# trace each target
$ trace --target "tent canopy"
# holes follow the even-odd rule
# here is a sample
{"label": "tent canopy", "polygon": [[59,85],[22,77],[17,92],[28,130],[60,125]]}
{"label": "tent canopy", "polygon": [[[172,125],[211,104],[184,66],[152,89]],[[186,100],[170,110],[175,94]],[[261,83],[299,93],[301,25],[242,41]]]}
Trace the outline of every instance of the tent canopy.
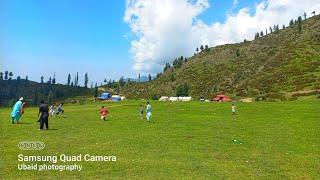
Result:
{"label": "tent canopy", "polygon": [[220,94],[215,96],[211,99],[214,101],[224,102],[228,102],[231,101],[230,97],[226,96],[228,95],[222,94]]}
{"label": "tent canopy", "polygon": [[106,100],[110,99],[111,95],[109,94],[111,93],[106,92],[102,93],[102,95],[98,98],[101,100]]}

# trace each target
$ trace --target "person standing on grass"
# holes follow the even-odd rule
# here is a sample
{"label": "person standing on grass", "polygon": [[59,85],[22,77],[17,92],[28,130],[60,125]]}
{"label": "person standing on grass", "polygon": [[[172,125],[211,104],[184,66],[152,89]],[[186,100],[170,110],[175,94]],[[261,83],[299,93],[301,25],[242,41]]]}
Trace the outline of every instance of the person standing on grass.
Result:
{"label": "person standing on grass", "polygon": [[43,130],[43,126],[45,125],[47,130],[49,129],[48,123],[49,111],[48,105],[43,102],[45,101],[41,101],[41,105],[39,107],[39,111],[38,115],[40,122],[40,129],[38,130]]}
{"label": "person standing on grass", "polygon": [[22,100],[23,102],[23,97],[21,97],[15,104],[13,107],[13,109],[11,113],[11,123],[14,124],[15,120],[18,124],[21,117],[23,110],[23,105]]}
{"label": "person standing on grass", "polygon": [[150,122],[152,114],[151,111],[151,106],[149,102],[147,102],[146,115],[147,121]]}
{"label": "person standing on grass", "polygon": [[233,102],[231,109],[232,111],[232,115],[236,115],[236,107]]}
{"label": "person standing on grass", "polygon": [[100,110],[100,112],[101,120],[102,120],[106,121],[106,118],[109,112],[108,111],[103,105]]}
{"label": "person standing on grass", "polygon": [[143,111],[143,107],[144,106],[140,105],[140,110],[139,111],[141,120],[142,118],[143,120],[144,109]]}

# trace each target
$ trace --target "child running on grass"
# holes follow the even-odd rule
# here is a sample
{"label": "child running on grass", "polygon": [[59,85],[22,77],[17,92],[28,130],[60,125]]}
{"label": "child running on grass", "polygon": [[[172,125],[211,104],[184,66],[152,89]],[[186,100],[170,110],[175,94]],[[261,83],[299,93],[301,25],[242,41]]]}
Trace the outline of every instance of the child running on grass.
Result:
{"label": "child running on grass", "polygon": [[49,109],[49,113],[51,117],[55,117],[55,112],[56,114],[55,110],[56,110],[55,104],[52,104]]}
{"label": "child running on grass", "polygon": [[143,107],[144,106],[140,105],[140,109],[139,114],[140,112],[140,118],[143,119],[143,114],[144,112]]}
{"label": "child running on grass", "polygon": [[103,105],[100,110],[100,112],[101,120],[102,120],[106,121],[106,118],[109,112],[108,111]]}
{"label": "child running on grass", "polygon": [[64,103],[62,103],[60,104],[59,105],[57,109],[56,115],[58,116],[60,112],[62,116],[64,113],[63,107]]}
{"label": "child running on grass", "polygon": [[231,108],[232,110],[232,115],[236,115],[236,107],[233,103]]}

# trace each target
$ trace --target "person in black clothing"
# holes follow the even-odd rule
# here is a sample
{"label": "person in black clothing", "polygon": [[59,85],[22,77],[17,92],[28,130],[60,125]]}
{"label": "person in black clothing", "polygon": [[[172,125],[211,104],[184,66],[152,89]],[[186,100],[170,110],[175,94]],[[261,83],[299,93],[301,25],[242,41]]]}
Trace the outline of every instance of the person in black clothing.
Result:
{"label": "person in black clothing", "polygon": [[38,130],[43,130],[43,127],[45,123],[45,125],[47,130],[49,129],[48,124],[49,110],[48,105],[43,102],[45,101],[41,101],[41,105],[39,107],[39,111],[38,115],[40,122],[40,129]]}

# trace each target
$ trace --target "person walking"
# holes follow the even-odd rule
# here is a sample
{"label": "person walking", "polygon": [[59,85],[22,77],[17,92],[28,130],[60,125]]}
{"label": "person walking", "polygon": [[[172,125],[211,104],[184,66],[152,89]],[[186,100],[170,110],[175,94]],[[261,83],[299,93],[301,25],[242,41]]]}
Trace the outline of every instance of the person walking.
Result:
{"label": "person walking", "polygon": [[45,101],[41,101],[41,105],[39,107],[39,111],[38,115],[40,122],[40,129],[38,130],[43,130],[43,126],[45,125],[47,130],[49,129],[48,123],[49,111],[48,105],[43,102]]}
{"label": "person walking", "polygon": [[151,111],[151,106],[149,102],[147,102],[146,115],[147,121],[150,122],[152,114]]}

